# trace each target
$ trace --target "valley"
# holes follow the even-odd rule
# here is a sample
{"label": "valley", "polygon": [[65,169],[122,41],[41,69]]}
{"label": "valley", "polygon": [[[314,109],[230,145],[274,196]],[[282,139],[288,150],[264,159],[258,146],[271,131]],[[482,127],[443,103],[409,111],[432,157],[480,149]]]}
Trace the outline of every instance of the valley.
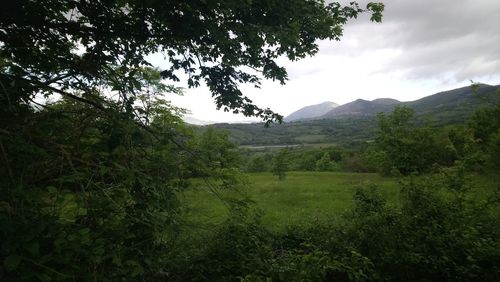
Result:
{"label": "valley", "polygon": [[[482,84],[476,90],[469,86],[434,94],[415,101],[405,102],[382,98],[371,101],[367,101],[359,99],[347,104],[333,107],[330,103],[325,104],[331,109],[322,115],[318,116],[310,116],[314,113],[324,113],[325,103],[313,106],[307,106],[287,116],[283,124],[271,124],[269,128],[264,127],[264,123],[240,124],[219,123],[212,126],[230,131],[230,139],[238,145],[275,145],[328,143],[346,146],[359,146],[373,140],[377,125],[376,115],[380,112],[387,113],[393,110],[395,106],[407,106],[415,111],[415,123],[435,127],[464,124],[475,111],[481,108],[490,106],[499,99],[496,89],[500,89],[500,85],[493,86]],[[322,109],[316,111],[316,106]]]}

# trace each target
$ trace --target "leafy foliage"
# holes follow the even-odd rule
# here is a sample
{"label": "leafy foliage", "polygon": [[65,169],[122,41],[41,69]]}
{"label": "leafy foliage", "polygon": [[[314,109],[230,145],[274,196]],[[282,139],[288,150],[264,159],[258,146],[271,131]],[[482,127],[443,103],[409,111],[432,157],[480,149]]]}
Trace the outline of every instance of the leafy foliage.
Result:
{"label": "leafy foliage", "polygon": [[[362,10],[356,2],[347,6],[319,1],[293,1],[285,5],[282,1],[103,1],[22,0],[5,3],[0,12],[0,176],[3,180],[0,185],[1,256],[3,261],[0,277],[1,281],[36,280],[161,280],[169,276],[166,270],[179,230],[179,205],[176,194],[187,186],[187,177],[208,175],[225,188],[236,185],[238,171],[232,145],[227,142],[226,135],[209,129],[199,138],[177,118],[182,111],[170,105],[162,94],[180,94],[183,90],[165,83],[162,79],[179,80],[179,73],[188,73],[188,87],[196,87],[203,83],[209,87],[218,108],[260,117],[266,122],[281,121],[281,116],[268,109],[259,108],[238,89],[240,84],[249,83],[258,87],[262,78],[285,82],[288,74],[275,60],[283,55],[294,61],[317,53],[317,39],[339,39],[345,22],[368,10],[374,21],[381,21],[382,4],[371,4]],[[168,65],[163,71],[152,69],[145,56],[159,52],[164,55]]]}
{"label": "leafy foliage", "polygon": [[273,159],[271,168],[271,172],[278,177],[279,180],[283,180],[286,176],[286,172],[289,168],[288,150],[286,149],[282,149],[275,155]]}
{"label": "leafy foliage", "polygon": [[357,188],[354,194],[354,209],[345,212],[339,219],[334,217],[327,221],[290,226],[285,231],[271,233],[262,227],[259,216],[249,210],[243,213],[234,213],[214,233],[213,239],[203,241],[206,246],[193,259],[193,268],[186,270],[178,280],[189,280],[190,275],[194,275],[192,280],[243,279],[247,281],[301,281],[305,280],[322,281],[398,281],[403,280],[418,281],[438,279],[442,281],[461,281],[496,280],[500,272],[498,265],[500,257],[498,242],[498,187],[492,187],[493,193],[484,198],[479,197],[473,179],[469,179],[463,166],[458,166],[442,169],[433,174],[422,176],[413,176],[403,179],[400,186],[400,197],[389,200],[383,197],[384,191],[372,184],[365,184]]}
{"label": "leafy foliage", "polygon": [[[184,130],[178,118],[164,113],[151,114],[151,122],[147,130],[136,126],[135,122],[112,114],[103,120],[98,109],[63,101],[43,110],[23,115],[31,122],[9,124],[4,127],[6,134],[1,137],[4,161],[0,174],[6,181],[2,183],[2,210],[0,218],[3,238],[2,257],[11,257],[7,262],[6,272],[2,273],[3,280],[33,279],[56,280],[79,278],[121,279],[147,275],[156,276],[168,252],[168,243],[174,238],[178,205],[174,192],[182,187],[182,181],[178,181],[183,169],[179,169],[179,162],[187,161],[182,148],[179,148],[173,132],[166,124],[176,127],[175,137],[181,137],[178,132]],[[20,256],[20,261],[12,259]]]}
{"label": "leafy foliage", "polygon": [[451,164],[453,161],[453,155],[449,151],[445,145],[440,143],[437,135],[429,128],[417,128],[410,122],[413,115],[413,111],[406,107],[396,107],[393,113],[387,116],[381,112],[378,116],[379,120],[379,130],[377,138],[377,146],[383,154],[381,163],[383,172],[387,173],[391,170],[395,170],[400,173],[406,175],[414,172],[419,173],[427,171],[435,164]]}
{"label": "leafy foliage", "polygon": [[321,158],[316,162],[316,169],[319,171],[331,171],[335,170],[336,166],[336,162],[330,159],[330,154],[327,152],[325,152]]}
{"label": "leafy foliage", "polygon": [[377,194],[364,192],[358,193],[358,207],[354,212],[351,219],[353,223],[351,231],[347,231],[346,240],[352,240],[357,243],[351,245],[364,255],[370,258],[377,270],[379,279],[399,280],[411,278],[417,280],[437,279],[449,281],[454,280],[463,280],[467,281],[496,279],[499,269],[491,267],[499,257],[497,252],[491,250],[497,249],[495,239],[497,231],[486,222],[497,222],[492,209],[497,199],[480,209],[474,202],[469,201],[465,195],[468,188],[464,186],[460,167],[442,171],[443,172],[427,179],[410,179],[402,187],[402,205],[399,211],[387,206]]}
{"label": "leafy foliage", "polygon": [[[286,4],[281,1],[208,1],[193,2],[177,1],[64,1],[60,0],[10,2],[3,7],[0,25],[3,31],[1,36],[2,66],[1,80],[5,88],[3,94],[9,93],[11,101],[30,101],[40,92],[47,95],[55,93],[97,106],[104,106],[98,94],[99,86],[113,82],[113,90],[117,91],[125,104],[133,104],[134,92],[141,92],[141,85],[136,78],[137,69],[148,65],[146,55],[161,51],[169,63],[169,67],[161,72],[164,78],[179,80],[177,70],[190,74],[187,83],[191,87],[197,87],[203,82],[209,87],[218,107],[226,111],[241,112],[248,116],[259,116],[268,121],[277,120],[281,121],[282,117],[268,109],[259,108],[239,90],[238,83],[249,83],[259,86],[261,77],[284,82],[287,78],[286,70],[277,64],[276,59],[281,56],[296,60],[315,54],[318,50],[317,39],[340,40],[345,22],[368,10],[372,15],[371,20],[380,22],[384,4],[371,3],[362,10],[355,1],[346,7],[334,2],[326,5],[323,1],[292,1]],[[246,71],[242,67],[254,69],[262,76]],[[81,93],[76,95],[66,90],[77,90]]]}
{"label": "leafy foliage", "polygon": [[254,155],[249,161],[249,163],[246,168],[246,171],[251,172],[259,172],[270,171],[270,165],[272,158],[273,157],[269,154],[264,154],[266,155]]}
{"label": "leafy foliage", "polygon": [[210,176],[214,177],[239,168],[240,157],[234,144],[228,140],[228,132],[208,126],[204,131],[199,134],[199,137],[193,139],[193,151],[190,153],[197,157],[191,159],[189,166],[193,172],[193,176]]}
{"label": "leafy foliage", "polygon": [[[166,84],[161,79],[178,80],[179,72],[188,73],[188,86],[195,87],[205,83],[211,89],[217,108],[260,117],[268,123],[282,118],[270,110],[257,107],[239,90],[239,83],[259,85],[261,77],[286,82],[287,72],[276,63],[277,57],[286,56],[293,61],[317,53],[317,39],[340,39],[342,27],[350,19],[367,10],[380,22],[383,4],[368,3],[365,11],[354,2],[347,6],[322,1],[17,1],[6,4],[0,15],[0,278],[3,281],[99,280],[408,280],[410,276],[422,280],[499,280],[498,216],[495,214],[499,196],[479,201],[470,199],[462,162],[455,162],[450,169],[430,169],[434,164],[452,165],[455,160],[466,162],[472,156],[498,154],[497,109],[478,112],[469,129],[451,131],[444,140],[429,129],[412,127],[411,112],[401,107],[389,116],[381,115],[378,145],[382,149],[372,155],[385,158],[383,164],[402,173],[438,171],[427,178],[408,178],[403,184],[400,206],[389,206],[374,188],[356,192],[356,207],[340,222],[313,227],[311,230],[290,230],[284,234],[272,234],[261,225],[260,213],[247,208],[249,203],[238,199],[225,200],[232,213],[225,223],[213,229],[202,245],[183,238],[184,219],[177,195],[189,186],[189,178],[197,177],[206,182],[210,191],[217,195],[218,188],[230,189],[240,184],[237,153],[227,134],[210,127],[198,135],[178,118],[183,110],[173,107],[162,94],[180,94],[182,89]],[[297,153],[296,156],[305,156],[298,166],[331,169],[332,164],[341,164],[356,154],[336,147]],[[289,151],[283,150],[274,156],[262,155],[254,158],[253,166],[272,163],[271,169],[282,180],[289,165]],[[169,63],[166,70],[151,69],[144,56],[161,51]]]}

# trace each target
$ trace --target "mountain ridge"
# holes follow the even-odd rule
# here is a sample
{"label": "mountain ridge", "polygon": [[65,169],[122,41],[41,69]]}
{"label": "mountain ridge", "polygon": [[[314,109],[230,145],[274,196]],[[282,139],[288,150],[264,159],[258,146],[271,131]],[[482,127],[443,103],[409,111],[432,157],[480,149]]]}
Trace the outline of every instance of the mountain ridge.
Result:
{"label": "mountain ridge", "polygon": [[[377,122],[376,112],[372,110],[372,114],[358,114],[340,115],[333,118],[326,118],[310,120],[302,120],[280,124],[273,124],[267,129],[263,123],[245,124],[215,124],[214,126],[228,130],[232,141],[239,145],[272,145],[295,144],[334,144],[350,146],[361,146],[372,140],[376,134]],[[375,99],[377,101],[370,101],[359,99],[353,102],[378,106],[382,104],[393,103],[392,107],[383,106],[391,112],[395,105],[406,105],[414,110],[414,121],[419,124],[435,127],[464,124],[472,115],[477,110],[484,107],[490,107],[500,100],[500,86],[480,85],[479,89],[474,90],[469,86],[441,92],[413,101],[400,102],[395,100]]]}
{"label": "mountain ridge", "polygon": [[326,101],[319,104],[316,104],[303,107],[291,113],[291,114],[284,118],[285,122],[289,122],[308,119],[313,119],[322,115],[326,113],[332,109],[340,105],[338,105],[338,104],[330,101]]}
{"label": "mountain ridge", "polygon": [[318,118],[324,119],[333,118],[341,116],[370,116],[374,115],[379,112],[387,112],[392,110],[394,106],[403,103],[394,99],[386,98],[380,98],[370,101],[362,99],[358,99],[354,101],[337,107],[333,109]]}
{"label": "mountain ridge", "polygon": [[402,102],[392,98],[379,98],[372,100],[357,99],[348,103],[334,107],[324,114],[311,117],[297,118],[296,116],[290,118],[291,115],[301,111],[321,104],[306,106],[296,111],[285,118],[285,122],[293,122],[310,120],[333,119],[343,117],[350,117],[373,116],[380,112],[386,113],[392,111],[396,105],[404,105],[413,109],[418,113],[422,114],[435,112],[444,107],[449,109],[456,107],[472,106],[479,103],[473,96],[476,91],[478,95],[493,91],[500,88],[500,84],[495,86],[484,84],[478,84],[478,88],[474,91],[468,86],[440,92],[412,101],[408,101]]}

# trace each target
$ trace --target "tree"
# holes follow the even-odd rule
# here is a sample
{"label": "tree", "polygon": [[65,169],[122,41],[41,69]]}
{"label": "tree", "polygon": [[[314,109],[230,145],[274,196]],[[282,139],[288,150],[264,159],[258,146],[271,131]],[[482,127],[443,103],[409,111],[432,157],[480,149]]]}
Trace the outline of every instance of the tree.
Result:
{"label": "tree", "polygon": [[296,169],[299,170],[314,171],[316,168],[317,156],[317,152],[313,150],[312,151],[308,150],[304,150],[304,152],[294,159],[292,163],[296,165]]}
{"label": "tree", "polygon": [[492,133],[489,137],[489,146],[488,151],[492,165],[496,167],[496,168],[500,168],[500,129],[497,129],[496,132]]}
{"label": "tree", "polygon": [[257,155],[251,158],[248,163],[247,170],[249,172],[262,172],[269,171],[270,169],[270,160],[272,160],[272,156],[271,156],[267,154],[263,155]]}
{"label": "tree", "polygon": [[330,155],[328,152],[325,152],[321,158],[316,162],[316,169],[319,171],[332,171],[336,168],[336,164],[334,160],[331,160]]}
{"label": "tree", "polygon": [[7,260],[0,274],[0,279],[5,281],[34,280],[99,279],[109,280],[138,279],[142,277],[157,277],[171,251],[170,245],[175,241],[179,202],[174,194],[183,187],[181,180],[186,173],[181,165],[191,153],[175,143],[189,136],[179,118],[157,106],[151,106],[149,118],[150,122],[146,128],[138,127],[135,121],[110,113],[107,119],[103,119],[100,111],[83,104],[70,101],[62,101],[26,116],[30,121],[23,124],[11,124],[16,130],[0,135],[2,154],[0,193],[2,204],[0,212],[1,237],[5,247],[0,250],[1,256]]}
{"label": "tree", "polygon": [[268,109],[259,108],[239,90],[238,83],[250,83],[258,87],[262,77],[284,83],[287,78],[287,71],[276,63],[276,59],[281,56],[296,60],[315,54],[318,50],[317,39],[340,40],[344,24],[350,19],[365,11],[370,12],[372,21],[380,22],[384,5],[379,3],[370,3],[362,10],[355,1],[346,7],[334,2],[326,5],[322,0],[309,1],[297,0],[284,2],[280,0],[240,1],[160,1],[54,0],[36,1],[9,1],[4,5],[0,17],[1,41],[0,78],[3,103],[8,101],[11,105],[33,103],[39,95],[62,95],[99,108],[107,107],[100,90],[104,85],[118,95],[125,106],[134,104],[136,93],[141,93],[143,85],[137,81],[137,69],[149,65],[145,58],[149,54],[161,52],[169,63],[169,67],[161,72],[162,77],[179,81],[178,70],[188,73],[188,87],[196,87],[204,83],[209,87],[218,108],[222,108],[226,111],[240,112],[248,116],[258,116],[267,121],[282,120],[281,116]]}
{"label": "tree", "polygon": [[[262,117],[266,122],[281,121],[282,117],[268,109],[259,108],[239,90],[239,83],[251,83],[258,87],[262,78],[286,82],[287,72],[275,62],[279,56],[295,60],[317,53],[319,39],[340,39],[343,24],[363,11],[356,3],[344,7],[336,3],[326,4],[322,1],[228,1],[42,0],[21,0],[5,3],[0,11],[0,212],[3,268],[0,272],[0,280],[165,280],[165,265],[174,247],[179,222],[175,217],[180,213],[176,192],[184,187],[191,172],[186,168],[196,152],[191,146],[192,132],[181,123],[178,109],[168,103],[163,94],[183,92],[178,88],[165,83],[165,79],[176,82],[183,71],[188,74],[187,82],[190,88],[206,84],[214,97],[217,108]],[[153,69],[145,59],[147,55],[161,52],[170,65],[164,70]],[[374,21],[380,21],[383,5],[370,3],[367,7]]]}
{"label": "tree", "polygon": [[473,137],[475,141],[473,145],[477,145],[477,150],[468,154],[467,157],[476,157],[482,154],[484,159],[488,160],[489,163],[495,167],[499,167],[500,165],[500,124],[500,103],[498,103],[494,106],[482,109],[475,112],[468,124],[469,128],[472,132]]}
{"label": "tree", "polygon": [[289,166],[288,153],[288,149],[282,149],[277,153],[273,159],[271,170],[273,174],[277,176],[279,180],[284,180],[286,176],[286,170],[287,172]]}
{"label": "tree", "polygon": [[198,138],[194,139],[195,145],[193,149],[194,157],[191,161],[192,163],[192,168],[195,173],[194,175],[201,175],[208,176],[217,172],[220,172],[225,169],[237,169],[240,161],[236,146],[229,139],[229,132],[221,129],[218,129],[212,126],[206,126]]}
{"label": "tree", "polygon": [[500,103],[495,106],[482,109],[476,111],[472,117],[469,122],[469,126],[473,131],[474,136],[479,144],[484,147],[488,144],[490,136],[500,128]]}
{"label": "tree", "polygon": [[390,115],[386,115],[383,113],[378,114],[379,129],[377,135],[376,143],[378,148],[382,153],[380,156],[379,162],[383,172],[388,173],[392,170],[396,170],[403,175],[407,175],[411,173],[420,173],[429,170],[435,164],[445,164],[450,162],[450,153],[444,145],[439,142],[437,136],[431,128],[424,127],[420,128],[415,127],[411,121],[414,111],[407,107],[402,107],[396,107]]}

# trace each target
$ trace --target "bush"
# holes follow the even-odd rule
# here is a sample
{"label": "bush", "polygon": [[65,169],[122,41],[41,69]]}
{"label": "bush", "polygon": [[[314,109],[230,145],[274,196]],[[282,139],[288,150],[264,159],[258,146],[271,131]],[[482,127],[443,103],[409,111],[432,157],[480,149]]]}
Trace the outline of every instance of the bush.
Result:
{"label": "bush", "polygon": [[288,149],[281,149],[274,157],[272,163],[271,170],[273,174],[277,176],[279,180],[283,180],[284,179],[286,175],[286,171],[290,170],[289,169]]}
{"label": "bush", "polygon": [[333,171],[338,169],[338,166],[335,161],[331,160],[330,155],[328,152],[325,152],[321,158],[316,162],[316,170],[321,171]]}
{"label": "bush", "polygon": [[500,272],[499,264],[500,256],[498,237],[498,220],[493,213],[492,207],[499,203],[497,198],[480,207],[468,200],[466,194],[468,188],[463,180],[463,168],[455,168],[445,170],[434,176],[423,178],[411,178],[405,181],[401,190],[402,200],[400,208],[388,206],[374,188],[358,190],[355,197],[356,206],[352,214],[348,215],[341,232],[337,233],[337,240],[330,247],[337,252],[346,252],[353,249],[373,263],[376,274],[372,278],[376,280],[384,280],[399,281],[404,280],[429,281],[433,280],[450,281],[487,281],[496,280]]}

